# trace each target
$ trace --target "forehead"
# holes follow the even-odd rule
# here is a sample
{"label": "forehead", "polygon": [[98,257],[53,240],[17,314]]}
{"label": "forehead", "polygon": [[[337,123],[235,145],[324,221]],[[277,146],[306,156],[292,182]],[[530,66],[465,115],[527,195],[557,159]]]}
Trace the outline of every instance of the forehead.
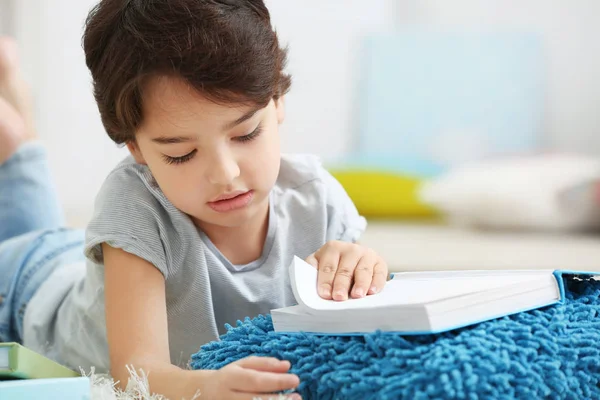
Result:
{"label": "forehead", "polygon": [[182,124],[188,121],[202,121],[203,125],[221,124],[225,121],[230,121],[251,110],[251,106],[236,104],[219,104],[212,101],[203,95],[181,78],[162,76],[150,79],[144,86],[143,95],[143,103],[144,125]]}

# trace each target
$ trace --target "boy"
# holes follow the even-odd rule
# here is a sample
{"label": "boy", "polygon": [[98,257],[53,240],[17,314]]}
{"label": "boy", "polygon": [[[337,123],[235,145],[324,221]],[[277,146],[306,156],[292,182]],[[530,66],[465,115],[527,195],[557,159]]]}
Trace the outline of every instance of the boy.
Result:
{"label": "boy", "polygon": [[[204,398],[250,399],[293,388],[299,383],[288,362],[251,357],[212,372],[183,370],[191,354],[224,332],[224,324],[294,304],[287,268],[295,254],[305,258],[319,270],[318,289],[323,297],[339,301],[376,293],[384,286],[388,267],[374,251],[355,244],[366,225],[340,185],[312,157],[280,155],[278,129],[285,116],[283,97],[290,87],[290,78],[283,73],[286,58],[272,29],[269,14],[262,0],[163,0],[157,1],[103,0],[90,12],[84,35],[84,50],[94,83],[94,92],[104,126],[112,141],[126,145],[132,154],[110,173],[97,197],[93,219],[87,228],[84,249],[86,269],[77,257],[82,248],[76,232],[65,230],[1,237],[6,255],[19,241],[20,259],[11,272],[16,289],[6,289],[20,307],[12,312],[14,338],[72,367],[109,371],[117,380],[127,383],[127,364],[147,371],[152,391],[173,398],[191,398],[198,390]],[[27,145],[8,158],[2,169],[30,170],[27,155],[40,149]]]}

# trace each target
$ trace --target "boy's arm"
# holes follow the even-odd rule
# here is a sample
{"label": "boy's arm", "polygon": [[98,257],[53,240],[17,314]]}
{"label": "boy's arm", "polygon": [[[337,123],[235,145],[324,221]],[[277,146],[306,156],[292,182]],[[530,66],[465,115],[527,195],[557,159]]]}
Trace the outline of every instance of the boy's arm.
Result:
{"label": "boy's arm", "polygon": [[171,364],[170,359],[164,277],[160,271],[147,261],[121,250],[103,244],[105,272],[106,321],[112,378],[119,381],[119,385],[124,389],[130,375],[126,366],[133,366],[136,370],[142,369],[149,374],[149,380],[153,392],[162,394],[169,398],[192,398],[198,389],[203,374],[209,374],[209,371],[186,371]]}
{"label": "boy's arm", "polygon": [[188,371],[171,364],[168,337],[168,328],[164,277],[160,271],[147,261],[121,250],[102,244],[105,272],[106,320],[111,368],[111,374],[124,390],[129,379],[128,364],[137,370],[142,369],[148,376],[151,392],[160,394],[171,399],[192,399],[199,392],[203,398],[231,398],[246,400],[263,396],[267,399],[268,393],[292,389],[299,384],[298,376],[289,373],[290,363],[266,357],[249,357],[229,365],[217,371],[209,370]]}

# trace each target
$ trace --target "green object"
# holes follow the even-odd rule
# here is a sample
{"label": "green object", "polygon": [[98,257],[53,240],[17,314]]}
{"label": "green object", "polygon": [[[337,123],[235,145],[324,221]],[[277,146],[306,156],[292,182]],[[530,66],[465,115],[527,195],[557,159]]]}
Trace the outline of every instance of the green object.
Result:
{"label": "green object", "polygon": [[29,379],[52,378],[58,378],[77,377],[81,375],[72,370],[65,367],[15,342],[10,342],[6,343],[0,343],[0,380],[5,379]]}

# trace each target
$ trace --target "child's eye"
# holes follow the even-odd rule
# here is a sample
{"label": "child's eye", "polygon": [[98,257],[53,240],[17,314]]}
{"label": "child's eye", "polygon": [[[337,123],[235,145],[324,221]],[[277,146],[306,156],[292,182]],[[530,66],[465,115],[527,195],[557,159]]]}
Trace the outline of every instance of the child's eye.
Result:
{"label": "child's eye", "polygon": [[260,124],[254,131],[247,135],[235,137],[234,139],[239,142],[247,142],[251,141],[259,136],[262,132],[262,127]]}
{"label": "child's eye", "polygon": [[194,149],[194,150],[187,154],[183,156],[179,157],[174,157],[168,156],[163,154],[163,158],[166,163],[169,164],[181,164],[186,162],[193,158],[196,153],[197,153],[197,149]]}

